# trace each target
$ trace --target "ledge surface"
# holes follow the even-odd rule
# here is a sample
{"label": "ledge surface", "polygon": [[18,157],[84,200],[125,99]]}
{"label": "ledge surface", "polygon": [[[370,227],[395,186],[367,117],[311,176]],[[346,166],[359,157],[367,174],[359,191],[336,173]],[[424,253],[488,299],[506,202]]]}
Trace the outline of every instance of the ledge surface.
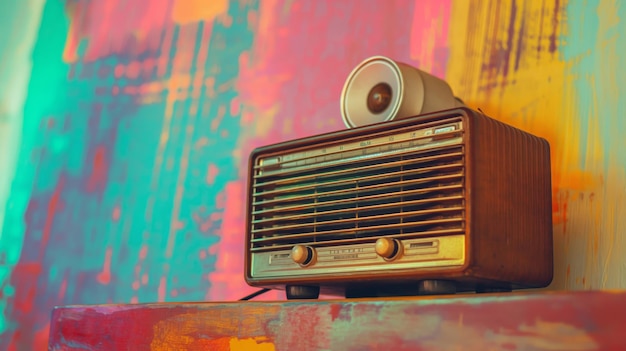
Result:
{"label": "ledge surface", "polygon": [[271,302],[172,303],[122,305],[60,306],[53,311],[49,343],[50,350],[262,350],[552,350],[626,350],[626,291],[582,291],[578,292],[558,292],[491,294],[439,297]]}

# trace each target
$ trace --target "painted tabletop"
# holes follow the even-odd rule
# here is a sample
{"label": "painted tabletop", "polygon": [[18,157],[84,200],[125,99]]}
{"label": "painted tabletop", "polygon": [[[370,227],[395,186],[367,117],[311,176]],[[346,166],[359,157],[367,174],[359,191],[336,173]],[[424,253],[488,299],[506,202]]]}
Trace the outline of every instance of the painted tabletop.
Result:
{"label": "painted tabletop", "polygon": [[626,291],[580,291],[576,292],[541,292],[432,297],[338,300],[255,302],[210,302],[67,306],[55,308],[52,314],[49,350],[323,350],[600,350],[626,350]]}

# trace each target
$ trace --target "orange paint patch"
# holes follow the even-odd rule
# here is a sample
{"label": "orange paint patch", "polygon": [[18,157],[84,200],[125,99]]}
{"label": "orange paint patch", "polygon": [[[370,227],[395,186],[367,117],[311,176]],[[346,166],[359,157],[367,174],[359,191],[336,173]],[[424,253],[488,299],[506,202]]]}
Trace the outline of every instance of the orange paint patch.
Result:
{"label": "orange paint patch", "polygon": [[210,21],[219,15],[225,13],[228,9],[228,0],[213,0],[209,1],[201,0],[179,0],[174,3],[174,7],[172,13],[172,20],[179,24],[184,24],[202,21]]}
{"label": "orange paint patch", "polygon": [[264,338],[253,338],[243,339],[231,338],[229,343],[230,351],[274,351],[275,347],[273,343],[268,342],[267,338]]}

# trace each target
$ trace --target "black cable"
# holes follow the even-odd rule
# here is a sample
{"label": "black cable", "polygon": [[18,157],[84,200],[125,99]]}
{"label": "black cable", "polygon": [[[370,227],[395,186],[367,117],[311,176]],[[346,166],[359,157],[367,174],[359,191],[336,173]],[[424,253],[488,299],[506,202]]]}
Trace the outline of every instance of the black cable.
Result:
{"label": "black cable", "polygon": [[241,301],[249,300],[255,297],[270,291],[271,290],[267,288],[263,288],[240,299],[238,300]]}

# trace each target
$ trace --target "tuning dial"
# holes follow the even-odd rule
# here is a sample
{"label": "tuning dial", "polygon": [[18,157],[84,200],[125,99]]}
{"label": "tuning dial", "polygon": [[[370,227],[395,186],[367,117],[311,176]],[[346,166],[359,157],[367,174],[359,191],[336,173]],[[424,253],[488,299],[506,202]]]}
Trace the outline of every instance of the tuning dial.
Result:
{"label": "tuning dial", "polygon": [[311,247],[300,245],[295,245],[292,249],[291,256],[292,260],[296,263],[302,266],[306,266],[313,262],[315,257],[315,250]]}
{"label": "tuning dial", "polygon": [[376,253],[383,258],[388,260],[396,257],[400,251],[401,247],[401,243],[395,239],[385,238],[381,238],[376,241],[375,248]]}

